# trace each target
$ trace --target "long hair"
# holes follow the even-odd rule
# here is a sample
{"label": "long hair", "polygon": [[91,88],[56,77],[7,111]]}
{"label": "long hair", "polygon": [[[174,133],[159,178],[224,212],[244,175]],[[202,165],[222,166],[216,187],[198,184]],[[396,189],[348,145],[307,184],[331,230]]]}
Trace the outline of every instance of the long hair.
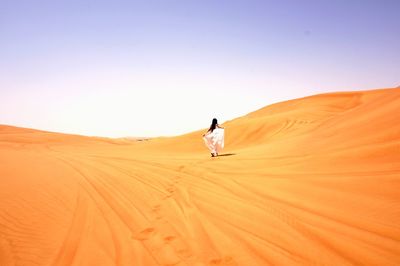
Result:
{"label": "long hair", "polygon": [[209,129],[209,131],[213,132],[213,131],[216,127],[218,123],[218,122],[216,118],[213,118],[212,123]]}

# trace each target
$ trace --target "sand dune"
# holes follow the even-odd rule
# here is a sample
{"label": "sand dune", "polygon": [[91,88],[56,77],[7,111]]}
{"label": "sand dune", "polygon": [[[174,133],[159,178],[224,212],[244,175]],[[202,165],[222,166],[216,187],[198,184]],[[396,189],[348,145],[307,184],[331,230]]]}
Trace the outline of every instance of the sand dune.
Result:
{"label": "sand dune", "polygon": [[202,131],[171,138],[162,138],[145,141],[85,137],[4,126],[0,126],[0,265],[318,265],[400,265],[400,89],[384,89],[371,91],[324,94],[278,103],[225,123],[226,131],[226,143],[225,156],[210,158],[201,138]]}

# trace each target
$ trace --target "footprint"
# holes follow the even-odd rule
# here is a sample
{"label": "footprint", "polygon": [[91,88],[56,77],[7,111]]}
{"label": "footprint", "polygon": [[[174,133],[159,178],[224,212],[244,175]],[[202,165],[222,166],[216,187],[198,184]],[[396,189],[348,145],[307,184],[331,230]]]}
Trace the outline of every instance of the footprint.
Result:
{"label": "footprint", "polygon": [[222,259],[213,259],[209,261],[209,264],[212,265],[220,265],[222,263]]}
{"label": "footprint", "polygon": [[147,228],[141,231],[137,234],[133,236],[134,239],[139,240],[146,240],[150,238],[155,231],[155,228],[150,227],[148,228]]}
{"label": "footprint", "polygon": [[157,213],[158,212],[161,210],[161,205],[158,204],[158,205],[153,206],[152,211]]}
{"label": "footprint", "polygon": [[177,237],[173,236],[166,236],[165,238],[164,236],[164,241],[167,243],[172,241]]}
{"label": "footprint", "polygon": [[165,196],[161,199],[165,200],[172,197],[173,195],[174,194],[169,194]]}
{"label": "footprint", "polygon": [[212,265],[216,265],[233,266],[237,266],[237,264],[232,257],[228,256],[225,256],[227,257],[217,259],[213,259],[209,261],[209,264]]}
{"label": "footprint", "polygon": [[170,193],[174,193],[175,192],[175,188],[174,187],[171,187],[167,188],[167,191]]}

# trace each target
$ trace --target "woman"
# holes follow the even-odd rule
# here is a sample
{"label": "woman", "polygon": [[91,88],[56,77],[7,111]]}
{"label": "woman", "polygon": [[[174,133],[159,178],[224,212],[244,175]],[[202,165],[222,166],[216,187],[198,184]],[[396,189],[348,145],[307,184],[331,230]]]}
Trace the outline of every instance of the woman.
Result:
{"label": "woman", "polygon": [[224,127],[221,127],[218,123],[217,119],[215,118],[214,118],[210,127],[207,132],[203,134],[203,138],[207,147],[209,148],[212,157],[218,156],[218,152],[222,150],[224,146]]}

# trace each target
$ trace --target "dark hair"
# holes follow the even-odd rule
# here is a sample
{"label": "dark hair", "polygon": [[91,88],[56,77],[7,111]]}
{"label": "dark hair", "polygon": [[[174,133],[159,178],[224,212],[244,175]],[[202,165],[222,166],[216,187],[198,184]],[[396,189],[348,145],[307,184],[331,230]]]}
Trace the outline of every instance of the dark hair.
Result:
{"label": "dark hair", "polygon": [[218,122],[216,118],[213,118],[212,123],[209,129],[209,131],[213,132],[213,131],[216,127],[218,123]]}

